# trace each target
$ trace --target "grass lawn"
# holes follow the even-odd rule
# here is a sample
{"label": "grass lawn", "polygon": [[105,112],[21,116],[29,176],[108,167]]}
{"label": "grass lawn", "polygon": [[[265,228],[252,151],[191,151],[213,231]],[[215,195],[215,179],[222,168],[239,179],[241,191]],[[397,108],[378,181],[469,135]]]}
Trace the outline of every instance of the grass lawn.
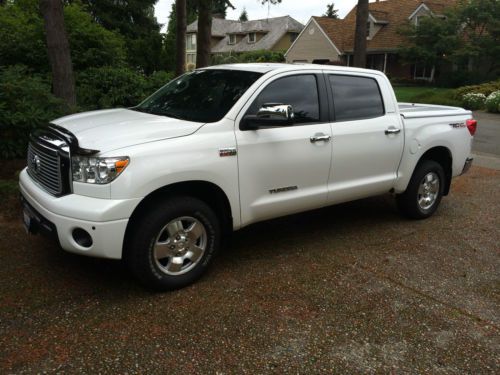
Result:
{"label": "grass lawn", "polygon": [[409,102],[433,104],[452,105],[459,106],[460,104],[458,101],[454,100],[452,96],[454,91],[453,89],[441,88],[437,88],[426,86],[396,86],[394,88],[398,102]]}
{"label": "grass lawn", "polygon": [[397,86],[393,88],[396,93],[396,97],[398,98],[398,102],[411,102],[413,98],[421,96],[423,94],[435,96],[438,95],[449,96],[454,89],[444,89],[439,87],[419,86]]}

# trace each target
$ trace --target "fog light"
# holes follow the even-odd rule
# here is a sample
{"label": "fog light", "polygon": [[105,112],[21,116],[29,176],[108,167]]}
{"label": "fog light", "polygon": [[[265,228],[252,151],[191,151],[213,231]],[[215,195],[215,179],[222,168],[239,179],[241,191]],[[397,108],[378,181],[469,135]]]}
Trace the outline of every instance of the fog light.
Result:
{"label": "fog light", "polygon": [[81,228],[76,228],[72,231],[72,235],[75,242],[80,246],[86,248],[92,247],[93,241],[91,236],[88,232]]}

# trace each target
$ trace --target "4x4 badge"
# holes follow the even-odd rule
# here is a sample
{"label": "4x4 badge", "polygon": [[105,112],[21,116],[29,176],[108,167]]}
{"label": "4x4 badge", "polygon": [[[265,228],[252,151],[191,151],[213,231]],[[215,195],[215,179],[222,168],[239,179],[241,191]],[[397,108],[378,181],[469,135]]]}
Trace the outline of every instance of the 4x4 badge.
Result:
{"label": "4x4 badge", "polygon": [[235,147],[231,147],[229,148],[223,148],[219,149],[219,153],[220,157],[236,156],[237,155],[237,151]]}

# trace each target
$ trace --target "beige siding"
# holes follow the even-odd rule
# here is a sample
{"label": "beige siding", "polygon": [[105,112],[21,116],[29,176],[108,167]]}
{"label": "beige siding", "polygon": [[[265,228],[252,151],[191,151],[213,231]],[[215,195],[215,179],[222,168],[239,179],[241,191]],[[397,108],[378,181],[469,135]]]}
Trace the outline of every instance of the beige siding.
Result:
{"label": "beige siding", "polygon": [[292,33],[287,33],[273,46],[274,47],[270,50],[278,52],[281,51],[285,51],[289,49],[292,43],[291,40]]}
{"label": "beige siding", "polygon": [[332,61],[336,61],[340,59],[339,55],[335,48],[319,27],[315,21],[311,21],[306,28],[298,38],[293,46],[288,51],[286,57],[286,61],[290,63],[295,62],[307,62],[311,63],[313,60],[322,59],[326,59]]}

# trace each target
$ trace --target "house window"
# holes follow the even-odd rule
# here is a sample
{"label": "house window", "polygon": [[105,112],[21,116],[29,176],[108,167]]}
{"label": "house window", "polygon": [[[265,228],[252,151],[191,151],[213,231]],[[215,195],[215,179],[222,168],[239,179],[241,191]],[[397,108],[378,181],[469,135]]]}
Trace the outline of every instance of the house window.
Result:
{"label": "house window", "polygon": [[232,45],[236,44],[236,35],[234,34],[230,34],[229,37],[229,44]]}
{"label": "house window", "polygon": [[414,67],[414,79],[417,80],[431,80],[433,77],[433,72],[434,68],[432,66],[421,64],[416,64]]}
{"label": "house window", "polygon": [[186,50],[196,50],[196,35],[194,34],[189,34],[187,37]]}
{"label": "house window", "polygon": [[366,34],[367,39],[370,39],[371,31],[371,22],[368,21],[367,23]]}
{"label": "house window", "polygon": [[256,33],[249,33],[248,36],[248,42],[251,43],[255,43],[256,41]]}
{"label": "house window", "polygon": [[186,56],[186,63],[189,64],[195,64],[196,62],[196,54],[192,53],[188,53]]}
{"label": "house window", "polygon": [[294,42],[297,38],[299,34],[297,33],[292,33],[288,34],[290,35],[290,43],[294,43]]}

